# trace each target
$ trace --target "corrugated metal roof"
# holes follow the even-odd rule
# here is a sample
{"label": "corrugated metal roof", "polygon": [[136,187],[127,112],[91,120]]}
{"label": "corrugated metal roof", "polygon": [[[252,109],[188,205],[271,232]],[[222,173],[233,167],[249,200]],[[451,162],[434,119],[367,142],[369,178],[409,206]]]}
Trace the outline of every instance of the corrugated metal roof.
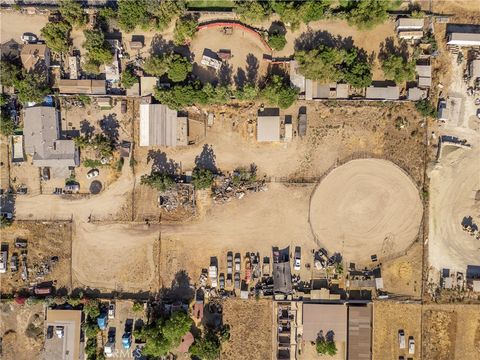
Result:
{"label": "corrugated metal roof", "polygon": [[63,94],[81,94],[102,95],[106,95],[106,84],[105,80],[94,80],[86,79],[82,80],[66,79],[60,79],[58,83],[59,92]]}
{"label": "corrugated metal roof", "polygon": [[349,305],[348,309],[349,313],[348,336],[348,360],[367,360],[371,359],[372,324],[372,311],[371,304],[367,304],[360,306],[355,306]]}
{"label": "corrugated metal roof", "polygon": [[413,18],[401,18],[399,19],[398,19],[396,24],[398,29],[404,28],[409,29],[419,29],[423,28],[424,24],[424,20],[423,18],[419,19]]}
{"label": "corrugated metal roof", "polygon": [[187,118],[177,118],[177,111],[173,110],[162,104],[140,104],[140,146],[173,146],[187,145],[187,126],[188,122]]}

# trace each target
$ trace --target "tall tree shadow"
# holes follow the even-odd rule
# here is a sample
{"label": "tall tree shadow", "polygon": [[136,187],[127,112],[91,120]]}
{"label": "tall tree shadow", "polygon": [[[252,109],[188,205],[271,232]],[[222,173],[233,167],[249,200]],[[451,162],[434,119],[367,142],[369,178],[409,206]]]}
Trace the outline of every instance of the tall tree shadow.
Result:
{"label": "tall tree shadow", "polygon": [[103,117],[100,121],[99,124],[101,129],[105,136],[106,136],[113,142],[118,142],[119,136],[119,122],[117,118],[117,115],[113,113]]}
{"label": "tall tree shadow", "polygon": [[204,144],[202,151],[195,159],[195,165],[197,168],[201,168],[209,170],[213,172],[213,173],[217,173],[218,169],[216,165],[216,156],[215,154],[212,146],[207,144]]}
{"label": "tall tree shadow", "polygon": [[392,55],[401,56],[404,60],[408,60],[409,56],[408,45],[405,40],[400,40],[398,45],[395,44],[395,39],[392,37],[387,37],[385,41],[380,44],[380,48],[378,56],[378,59],[382,61],[386,59]]}
{"label": "tall tree shadow", "polygon": [[225,62],[223,62],[218,74],[218,81],[219,85],[223,86],[227,86],[232,84],[232,78],[233,70],[232,66]]}
{"label": "tall tree shadow", "polygon": [[84,135],[88,138],[94,135],[95,127],[87,120],[85,119],[80,122],[80,133]]}
{"label": "tall tree shadow", "polygon": [[324,45],[330,47],[335,47],[348,50],[352,49],[354,46],[354,42],[351,36],[344,38],[340,36],[334,36],[330,33],[326,31],[309,31],[302,34],[295,40],[295,44],[294,46],[296,51],[308,51],[312,50],[316,48],[320,45]]}
{"label": "tall tree shadow", "polygon": [[163,288],[159,291],[162,297],[169,302],[182,301],[189,301],[193,299],[194,295],[194,290],[191,284],[191,278],[186,270],[179,270],[175,275],[170,288]]}
{"label": "tall tree shadow", "polygon": [[172,159],[168,159],[166,154],[160,150],[149,150],[147,157],[147,163],[152,162],[152,172],[158,172],[165,173],[171,175],[175,175],[180,169],[180,165]]}
{"label": "tall tree shadow", "polygon": [[252,85],[256,83],[258,77],[259,63],[258,59],[252,54],[248,54],[246,60],[247,64],[246,71],[246,80],[249,84],[253,84]]}
{"label": "tall tree shadow", "polygon": [[247,79],[245,71],[241,68],[237,68],[237,72],[234,77],[234,82],[236,87],[240,89],[243,88],[247,81]]}

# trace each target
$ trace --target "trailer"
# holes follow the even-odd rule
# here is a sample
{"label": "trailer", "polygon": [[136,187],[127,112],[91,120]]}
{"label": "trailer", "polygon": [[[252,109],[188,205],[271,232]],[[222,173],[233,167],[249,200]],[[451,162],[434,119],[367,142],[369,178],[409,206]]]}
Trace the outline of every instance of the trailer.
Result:
{"label": "trailer", "polygon": [[209,277],[211,284],[212,288],[216,288],[218,284],[217,283],[217,267],[214,265],[213,265],[209,267]]}

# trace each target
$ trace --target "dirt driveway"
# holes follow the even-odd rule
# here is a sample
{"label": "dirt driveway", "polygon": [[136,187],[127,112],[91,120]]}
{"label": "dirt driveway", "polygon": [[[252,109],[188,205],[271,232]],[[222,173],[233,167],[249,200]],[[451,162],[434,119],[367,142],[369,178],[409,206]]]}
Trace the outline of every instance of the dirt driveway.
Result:
{"label": "dirt driveway", "polygon": [[48,15],[32,15],[22,14],[17,11],[9,11],[2,9],[0,16],[0,38],[2,43],[12,39],[21,44],[21,35],[26,32],[30,32],[39,37],[41,36],[40,31],[48,22]]}

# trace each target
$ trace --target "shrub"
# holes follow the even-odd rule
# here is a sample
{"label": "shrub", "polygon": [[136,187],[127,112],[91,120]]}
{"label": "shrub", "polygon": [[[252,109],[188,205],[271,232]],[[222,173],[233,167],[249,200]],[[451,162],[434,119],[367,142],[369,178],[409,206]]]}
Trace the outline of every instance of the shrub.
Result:
{"label": "shrub", "polygon": [[283,49],[285,46],[287,42],[284,34],[278,33],[274,33],[270,35],[268,39],[268,43],[272,49],[279,51]]}
{"label": "shrub", "polygon": [[64,22],[51,22],[46,24],[41,30],[41,34],[45,39],[46,44],[52,51],[60,53],[69,51],[70,40],[70,36],[71,26],[68,22],[62,21]]}
{"label": "shrub", "polygon": [[417,110],[422,116],[427,117],[436,117],[437,113],[436,108],[432,105],[428,99],[424,99],[415,103],[415,106]]}
{"label": "shrub", "polygon": [[261,22],[267,19],[271,13],[271,9],[266,2],[261,2],[245,0],[240,1],[235,1],[235,11],[240,17],[241,21],[245,23],[250,24]]}
{"label": "shrub", "polygon": [[132,306],[132,311],[136,313],[138,313],[143,312],[144,308],[143,304],[139,302],[134,302]]}
{"label": "shrub", "polygon": [[172,178],[167,174],[159,172],[153,172],[149,175],[141,175],[141,184],[149,186],[159,191],[165,191],[172,188],[175,184]]}
{"label": "shrub", "polygon": [[174,54],[168,58],[168,69],[167,73],[169,79],[175,82],[179,82],[184,81],[187,77],[188,73],[192,71],[192,65],[188,59],[178,54]]}
{"label": "shrub", "polygon": [[261,98],[268,102],[269,104],[283,108],[287,108],[291,106],[296,100],[298,95],[298,91],[285,83],[284,79],[277,75],[273,75],[272,79],[260,93]]}
{"label": "shrub", "polygon": [[121,29],[127,32],[132,32],[137,26],[142,25],[147,27],[147,29],[150,22],[150,18],[148,12],[148,5],[149,1],[145,0],[118,0],[118,9],[117,13],[118,19],[118,23]]}
{"label": "shrub", "polygon": [[92,159],[85,159],[83,162],[83,166],[90,168],[95,168],[103,166],[103,165],[100,160]]}
{"label": "shrub", "polygon": [[194,18],[189,16],[184,16],[186,17],[179,18],[176,23],[173,36],[173,40],[176,45],[183,45],[189,42],[193,37],[196,31],[197,22]]}
{"label": "shrub", "polygon": [[356,26],[360,29],[369,29],[384,22],[388,17],[387,11],[391,5],[389,1],[383,0],[364,0],[360,1],[347,1],[347,7],[343,10],[346,10],[346,17],[349,23]]}
{"label": "shrub", "polygon": [[59,4],[59,10],[61,15],[64,20],[68,22],[72,26],[76,26],[76,27],[85,25],[87,22],[87,15],[84,11],[80,3],[73,0],[61,0]]}
{"label": "shrub", "polygon": [[210,170],[198,167],[193,170],[192,175],[192,182],[196,189],[206,189],[211,187],[213,183],[214,178],[213,174]]}
{"label": "shrub", "polygon": [[399,55],[392,54],[382,61],[382,69],[384,73],[387,80],[393,80],[397,83],[402,83],[409,80],[413,80],[415,76],[415,61],[409,61],[405,59]]}
{"label": "shrub", "polygon": [[0,133],[5,136],[9,136],[14,134],[15,129],[15,125],[14,122],[11,117],[4,115],[2,111],[2,113],[0,119]]}
{"label": "shrub", "polygon": [[122,72],[121,77],[121,85],[126,89],[128,89],[138,82],[138,78],[134,73],[133,69],[131,66],[127,66],[127,68]]}
{"label": "shrub", "polygon": [[96,30],[84,30],[85,42],[82,44],[87,52],[87,57],[89,61],[99,65],[105,63],[111,62],[113,57],[110,44],[106,41],[105,41],[103,32]]}
{"label": "shrub", "polygon": [[329,355],[332,356],[336,355],[337,351],[336,345],[334,341],[332,340],[327,340],[324,338],[319,338],[316,343],[316,347],[317,353],[325,355]]}

